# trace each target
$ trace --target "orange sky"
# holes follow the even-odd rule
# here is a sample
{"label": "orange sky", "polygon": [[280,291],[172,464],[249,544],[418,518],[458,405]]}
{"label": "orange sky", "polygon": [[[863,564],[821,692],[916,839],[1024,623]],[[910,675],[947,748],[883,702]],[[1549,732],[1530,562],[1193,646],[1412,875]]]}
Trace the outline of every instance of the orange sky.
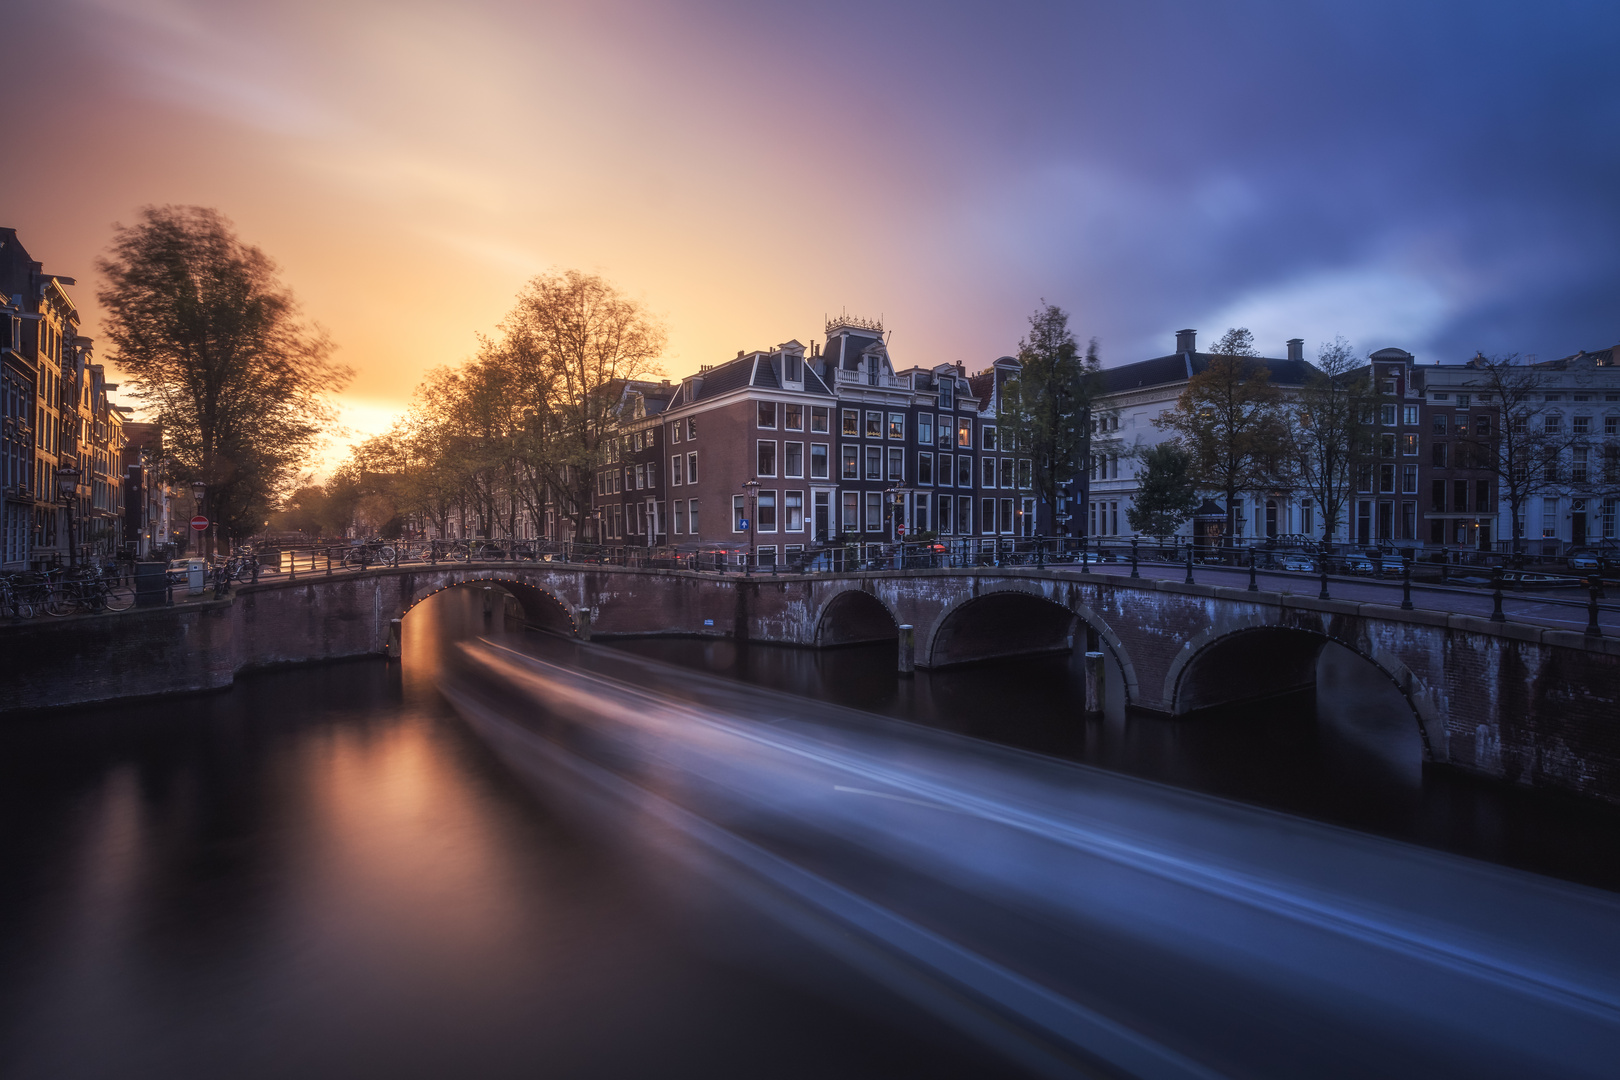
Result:
{"label": "orange sky", "polygon": [[[1400,4],[1278,8],[1274,3],[819,3],[473,0],[63,0],[8,9],[0,218],[51,271],[79,276],[75,294],[96,334],[93,260],[143,203],[216,206],[279,263],[309,316],[328,329],[357,378],[341,399],[357,432],[382,430],[429,367],[467,358],[534,272],[571,267],[602,273],[667,321],[669,375],[791,338],[812,341],[826,312],[885,317],[900,364],[962,361],[974,370],[1014,347],[1042,297],[1070,309],[1080,338],[1099,336],[1105,364],[1168,353],[1176,329],[1196,326],[1207,343],[1230,325],[1250,325],[1263,352],[1279,356],[1290,336],[1315,344],[1344,333],[1361,352],[1397,344],[1428,360],[1507,352],[1563,353],[1612,345],[1615,217],[1605,169],[1569,170],[1559,163],[1612,157],[1601,112],[1615,92],[1568,91],[1567,73],[1613,36],[1593,5],[1538,22],[1482,10],[1460,38],[1453,18]],[[1514,84],[1453,79],[1454,70],[1514,69]],[[1513,169],[1479,168],[1513,145]]]}

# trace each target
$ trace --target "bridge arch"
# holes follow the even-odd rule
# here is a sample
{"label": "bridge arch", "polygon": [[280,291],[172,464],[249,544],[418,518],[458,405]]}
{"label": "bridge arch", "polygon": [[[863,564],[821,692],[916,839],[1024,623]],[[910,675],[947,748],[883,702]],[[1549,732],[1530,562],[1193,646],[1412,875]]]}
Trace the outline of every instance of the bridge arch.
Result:
{"label": "bridge arch", "polygon": [[821,606],[815,621],[814,643],[818,648],[897,639],[899,621],[888,607],[872,593],[861,589],[846,589],[836,593]]}
{"label": "bridge arch", "polygon": [[578,622],[570,608],[550,590],[529,582],[492,572],[487,574],[476,574],[417,589],[400,617],[404,616],[428,598],[450,589],[462,587],[495,587],[514,597],[523,608],[525,620],[532,626],[569,636],[578,636]]}
{"label": "bridge arch", "polygon": [[1399,691],[1411,711],[1421,737],[1425,761],[1445,760],[1444,725],[1433,707],[1432,694],[1405,664],[1372,644],[1366,645],[1308,627],[1268,623],[1256,617],[1243,620],[1244,625],[1209,628],[1189,639],[1168,668],[1163,693],[1172,715],[1181,716],[1216,706],[1236,705],[1316,689],[1316,663],[1326,645],[1335,644],[1352,652],[1371,665]]}
{"label": "bridge arch", "polygon": [[1006,656],[1073,650],[1077,625],[1093,630],[1121,672],[1128,704],[1139,702],[1139,685],[1134,665],[1120,638],[1094,608],[1071,600],[1067,605],[1034,586],[1017,581],[951,602],[938,616],[928,636],[924,654],[930,667],[941,667]]}

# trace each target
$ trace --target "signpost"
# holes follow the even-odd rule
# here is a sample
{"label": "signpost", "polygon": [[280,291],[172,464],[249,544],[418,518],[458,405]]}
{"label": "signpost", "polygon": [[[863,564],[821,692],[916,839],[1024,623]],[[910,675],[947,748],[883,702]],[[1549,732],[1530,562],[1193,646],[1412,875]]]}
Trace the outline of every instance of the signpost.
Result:
{"label": "signpost", "polygon": [[198,515],[191,518],[190,525],[193,530],[200,532],[204,532],[209,528],[210,522],[206,516]]}

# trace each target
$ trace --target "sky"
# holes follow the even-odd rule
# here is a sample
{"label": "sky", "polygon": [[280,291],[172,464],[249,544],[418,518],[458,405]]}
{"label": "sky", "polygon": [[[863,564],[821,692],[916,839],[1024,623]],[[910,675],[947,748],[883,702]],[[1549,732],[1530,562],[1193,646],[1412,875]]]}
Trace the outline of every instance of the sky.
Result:
{"label": "sky", "polygon": [[1378,2],[756,3],[287,0],[12,0],[4,26],[7,84],[0,217],[49,271],[75,276],[87,334],[97,333],[94,260],[145,204],[215,206],[279,263],[306,316],[326,329],[357,376],[340,398],[352,434],[383,430],[430,367],[463,361],[498,324],[529,276],[566,267],[601,273],[663,320],[670,334],[662,369],[674,378],[749,349],[818,338],[828,313],[883,318],[899,366],[960,361],[973,371],[1015,348],[1041,300],[1061,305],[1110,365],[1167,354],[1184,326],[1209,344],[1229,326],[1249,326],[1265,355],[1345,336],[1360,353],[1397,345],[1432,363],[1511,353],[1556,357],[1620,340],[1620,4]]}

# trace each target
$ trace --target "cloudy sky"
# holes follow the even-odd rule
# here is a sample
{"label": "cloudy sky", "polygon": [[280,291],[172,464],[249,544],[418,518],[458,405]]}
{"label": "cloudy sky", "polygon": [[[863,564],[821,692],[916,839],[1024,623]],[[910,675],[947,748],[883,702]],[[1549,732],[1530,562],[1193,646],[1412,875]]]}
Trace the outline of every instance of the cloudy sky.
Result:
{"label": "cloudy sky", "polygon": [[353,427],[380,429],[430,366],[460,360],[497,324],[526,277],[552,266],[600,271],[663,317],[670,330],[669,375],[793,337],[810,342],[828,312],[884,317],[899,362],[964,361],[971,370],[1012,349],[1041,298],[1063,305],[1112,364],[1168,353],[1176,328],[1197,327],[1206,343],[1230,325],[1248,325],[1273,356],[1295,335],[1315,345],[1342,333],[1362,352],[1397,344],[1430,361],[1509,352],[1556,356],[1620,340],[1620,5],[1227,2],[983,4],[525,2],[69,0],[10,7],[5,26],[7,81],[0,217],[51,271],[79,276],[76,294],[95,333],[93,258],[144,203],[216,206],[279,262],[309,316],[327,328],[359,375],[344,398]]}

